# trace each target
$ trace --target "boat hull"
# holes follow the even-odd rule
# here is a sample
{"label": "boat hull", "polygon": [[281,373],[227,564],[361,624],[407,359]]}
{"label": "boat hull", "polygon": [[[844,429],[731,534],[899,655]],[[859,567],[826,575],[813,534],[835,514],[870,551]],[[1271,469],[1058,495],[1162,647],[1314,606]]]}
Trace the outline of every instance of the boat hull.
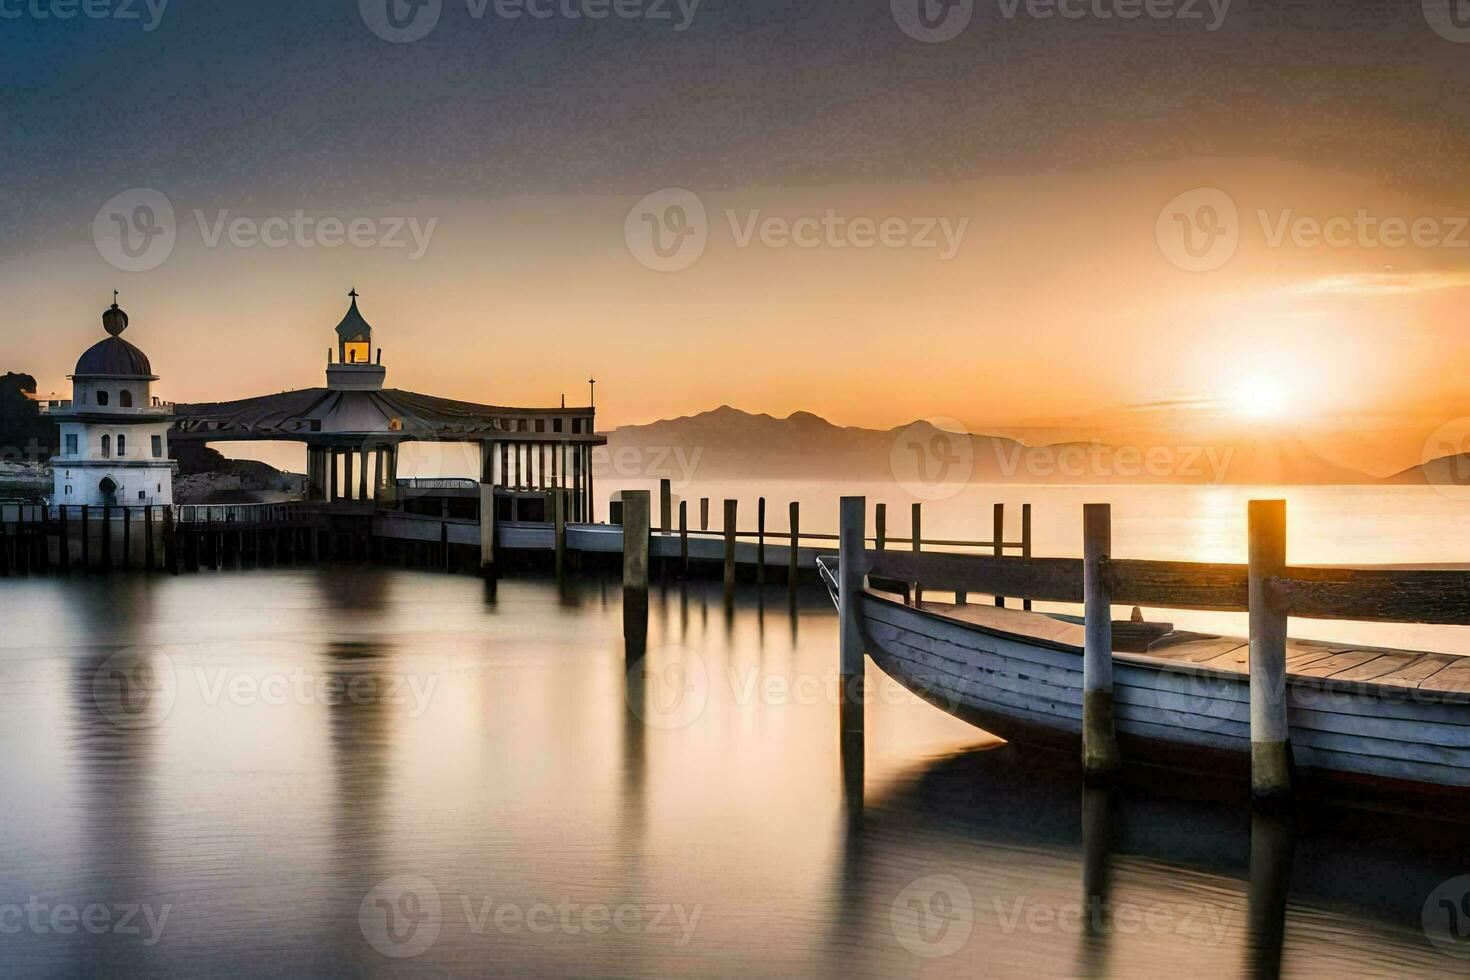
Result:
{"label": "boat hull", "polygon": [[[1079,646],[979,626],[865,592],[861,619],[868,652],[878,667],[914,693],[944,710],[1008,741],[1079,747],[1082,709],[1082,658]],[[1288,714],[1295,765],[1306,774],[1355,781],[1398,783],[1462,790],[1470,787],[1470,704],[1391,688],[1334,684],[1293,676],[1288,683]],[[1114,701],[1119,742],[1127,756],[1243,778],[1249,767],[1249,684],[1247,675],[1119,653],[1114,656]]]}

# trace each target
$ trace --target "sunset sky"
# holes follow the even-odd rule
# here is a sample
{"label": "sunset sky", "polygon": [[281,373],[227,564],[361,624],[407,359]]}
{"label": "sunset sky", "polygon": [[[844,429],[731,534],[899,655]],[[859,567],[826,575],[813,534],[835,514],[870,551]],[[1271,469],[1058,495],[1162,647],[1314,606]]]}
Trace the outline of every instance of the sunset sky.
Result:
{"label": "sunset sky", "polygon": [[[671,18],[575,17],[502,17],[461,0],[443,0],[437,24],[421,39],[394,44],[371,29],[373,2],[177,3],[140,19],[2,19],[7,194],[0,198],[0,289],[8,301],[0,368],[35,374],[43,390],[61,390],[78,353],[101,336],[99,317],[116,287],[170,399],[219,400],[323,383],[324,354],[354,284],[396,387],[500,404],[582,403],[594,372],[603,428],[698,412],[724,403],[778,415],[806,409],[842,424],[886,427],[937,415],[981,431],[1118,436],[1277,430],[1302,433],[1335,459],[1381,474],[1418,462],[1428,432],[1470,412],[1470,198],[1470,43],[1412,0],[1361,8],[1326,2],[1248,3],[1194,5],[1204,18],[1098,17],[1128,2],[1073,4],[1083,17],[1031,17],[1026,3],[977,2],[971,23],[952,40],[925,44],[900,28],[902,0],[808,4],[755,0],[659,4]],[[705,212],[702,254],[686,268],[662,272],[641,261],[639,201],[671,220],[665,188],[690,190]],[[172,246],[147,271],[124,271],[106,240],[110,212],[134,215],[140,189],[157,190],[173,209]],[[320,220],[372,219],[362,243],[325,247]],[[272,248],[248,233],[271,219],[309,229]],[[804,248],[767,220],[826,222]],[[864,247],[863,222],[892,234]]]}

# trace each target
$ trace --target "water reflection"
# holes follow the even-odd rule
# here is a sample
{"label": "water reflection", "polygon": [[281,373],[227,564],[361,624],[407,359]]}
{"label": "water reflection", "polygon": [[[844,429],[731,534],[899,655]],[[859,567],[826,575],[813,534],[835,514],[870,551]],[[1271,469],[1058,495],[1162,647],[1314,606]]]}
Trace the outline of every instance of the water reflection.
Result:
{"label": "water reflection", "polygon": [[[46,811],[79,813],[76,828],[23,813],[0,838],[6,896],[49,888],[73,901],[178,901],[168,940],[153,949],[51,935],[0,945],[0,970],[71,974],[143,967],[158,975],[259,971],[262,950],[309,973],[372,972],[398,967],[442,973],[901,975],[1281,975],[1306,965],[1346,972],[1422,973],[1448,964],[1418,931],[1424,896],[1464,868],[1462,835],[1427,821],[1317,813],[1286,827],[1267,823],[1173,775],[1144,771],[1112,793],[1082,790],[1075,758],[1013,745],[983,748],[984,735],[911,698],[888,698],[871,670],[866,704],[824,693],[837,667],[835,619],[822,591],[802,591],[795,616],[767,590],[738,588],[733,615],[706,616],[719,581],[658,587],[643,640],[625,644],[616,575],[502,580],[493,594],[473,577],[355,567],[164,578],[25,583],[62,594],[66,611],[54,675],[0,659],[6,691],[39,703],[61,692],[65,766],[77,785]],[[647,932],[471,929],[461,902],[557,903],[564,898],[585,906],[699,905],[702,916],[685,944]],[[386,879],[408,873],[435,882],[445,918],[435,942],[411,962],[391,963],[365,939],[357,913],[364,896]],[[326,695],[280,706],[211,704],[196,686],[195,667],[260,677],[306,669]],[[417,714],[385,694],[403,674],[439,678],[433,698]],[[40,759],[55,730],[16,731],[9,756]],[[81,874],[41,876],[42,856],[71,849]],[[183,661],[156,641],[190,637]]]}

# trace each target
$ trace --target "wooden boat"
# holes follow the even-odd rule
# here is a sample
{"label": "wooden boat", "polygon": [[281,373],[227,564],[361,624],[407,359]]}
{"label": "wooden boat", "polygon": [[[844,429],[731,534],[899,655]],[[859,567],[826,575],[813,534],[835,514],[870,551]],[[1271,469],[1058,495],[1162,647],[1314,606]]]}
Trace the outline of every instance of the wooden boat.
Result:
{"label": "wooden boat", "polygon": [[[1470,657],[1290,639],[1287,645],[1287,709],[1294,763],[1305,777],[1453,791],[1470,786]],[[879,668],[919,696],[950,713],[1006,740],[1077,747],[1081,732],[1084,629],[1079,618],[981,605],[922,601],[914,606],[869,588],[862,591],[859,621],[867,653]],[[1113,674],[1117,735],[1125,757],[1236,776],[1249,772],[1250,702],[1246,639],[1171,630],[1138,652],[1114,652]],[[838,589],[835,557],[819,559],[822,577],[836,601]]]}

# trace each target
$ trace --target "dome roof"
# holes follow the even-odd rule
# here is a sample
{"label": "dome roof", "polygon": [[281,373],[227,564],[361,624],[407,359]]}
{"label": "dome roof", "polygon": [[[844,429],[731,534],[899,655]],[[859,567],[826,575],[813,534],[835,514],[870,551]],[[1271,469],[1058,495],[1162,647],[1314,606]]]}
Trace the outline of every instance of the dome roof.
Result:
{"label": "dome roof", "polygon": [[103,375],[108,376],[153,377],[149,359],[139,348],[118,337],[110,337],[97,343],[82,354],[75,367],[74,377]]}
{"label": "dome roof", "polygon": [[128,318],[115,301],[102,317],[104,328],[110,336],[94,345],[82,354],[75,367],[73,377],[104,376],[116,376],[154,379],[148,357],[137,347],[118,337],[128,326]]}

